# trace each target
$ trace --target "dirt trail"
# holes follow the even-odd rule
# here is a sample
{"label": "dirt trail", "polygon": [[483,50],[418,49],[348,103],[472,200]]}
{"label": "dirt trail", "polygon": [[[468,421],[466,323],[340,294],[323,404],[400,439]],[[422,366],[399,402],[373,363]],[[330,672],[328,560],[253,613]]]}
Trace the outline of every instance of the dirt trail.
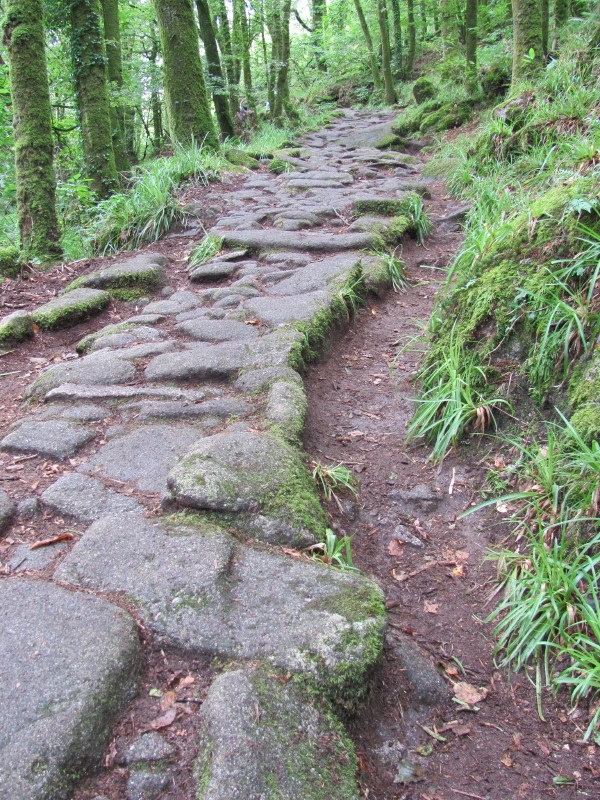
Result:
{"label": "dirt trail", "polygon": [[[472,443],[434,470],[425,447],[405,447],[419,352],[400,349],[426,322],[445,270],[462,238],[459,224],[441,221],[459,208],[438,182],[423,182],[419,155],[380,150],[389,139],[392,113],[348,112],[327,129],[309,135],[283,157],[292,170],[278,176],[266,170],[185,192],[192,218],[142,255],[142,269],[164,271],[165,286],[150,297],[127,303],[113,299],[97,319],[45,334],[4,353],[2,472],[5,535],[0,544],[3,573],[0,589],[11,623],[1,634],[8,701],[0,721],[0,741],[10,741],[16,717],[18,733],[0,754],[28,800],[46,800],[54,785],[77,800],[192,800],[201,791],[212,800],[263,800],[278,780],[278,798],[357,797],[352,758],[343,731],[289,680],[295,673],[351,706],[373,670],[384,629],[379,590],[363,577],[326,569],[301,553],[326,527],[298,447],[307,390],[308,409],[302,442],[310,459],[347,464],[362,481],[359,502],[347,498],[329,507],[337,533],[353,533],[354,562],[383,589],[389,619],[384,654],[369,701],[348,724],[358,753],[363,797],[372,800],[444,800],[596,796],[595,748],[578,743],[577,715],[545,701],[546,723],[537,720],[534,690],[523,676],[512,680],[493,667],[491,630],[485,623],[494,570],[483,556],[501,534],[483,518],[456,519],[473,501],[483,480],[486,453]],[[411,285],[403,292],[374,299],[330,343],[329,356],[300,379],[298,353],[306,351],[305,331],[321,319],[343,318],[344,299],[361,273],[382,294],[361,248],[373,246],[411,192],[424,192],[434,231],[424,248],[405,235],[402,246]],[[57,268],[43,280],[5,282],[0,297],[6,311],[33,309],[77,275],[91,277],[128,255]],[[188,273],[186,259],[203,237],[203,226],[224,239],[226,253]],[[383,204],[387,218],[369,219],[372,198]],[[81,774],[102,757],[104,769],[81,783]],[[90,332],[86,354],[78,357],[74,347]],[[25,391],[46,402],[22,406]],[[0,782],[0,800],[19,794]],[[48,728],[42,756],[37,725]],[[299,508],[281,475],[303,498]],[[464,702],[461,707],[451,700],[454,684]],[[302,748],[309,770],[294,757]],[[69,709],[62,717],[46,708]]]}

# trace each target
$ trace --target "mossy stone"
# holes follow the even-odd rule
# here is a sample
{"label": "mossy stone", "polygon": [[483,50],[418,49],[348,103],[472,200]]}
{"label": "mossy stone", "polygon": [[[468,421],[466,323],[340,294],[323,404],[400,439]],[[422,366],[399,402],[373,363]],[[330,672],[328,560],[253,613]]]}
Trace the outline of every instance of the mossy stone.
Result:
{"label": "mossy stone", "polygon": [[34,331],[32,318],[27,312],[21,311],[17,311],[0,319],[0,344],[21,341],[32,336]]}
{"label": "mossy stone", "polygon": [[224,151],[224,156],[231,164],[253,170],[259,168],[260,164],[259,160],[251,155],[242,150],[234,148]]}
{"label": "mossy stone", "polygon": [[279,158],[273,158],[270,162],[268,167],[270,171],[276,174],[281,174],[285,172],[289,169],[289,164]]}
{"label": "mossy stone", "polygon": [[436,96],[437,92],[436,88],[432,82],[426,78],[422,77],[415,81],[412,91],[417,104],[421,104],[428,100],[432,99]]}
{"label": "mossy stone", "polygon": [[0,276],[14,277],[18,274],[19,268],[19,248],[15,246],[0,246]]}
{"label": "mossy stone", "polygon": [[36,309],[30,314],[34,323],[44,330],[50,330],[72,326],[98,313],[107,306],[111,299],[109,292],[93,289],[75,289],[67,294],[63,295]]}

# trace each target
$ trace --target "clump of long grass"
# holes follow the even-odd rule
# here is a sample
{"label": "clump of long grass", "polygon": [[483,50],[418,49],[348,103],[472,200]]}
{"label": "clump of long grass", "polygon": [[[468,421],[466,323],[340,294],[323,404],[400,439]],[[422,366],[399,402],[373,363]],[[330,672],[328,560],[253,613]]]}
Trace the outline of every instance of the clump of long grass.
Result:
{"label": "clump of long grass", "polygon": [[219,154],[196,143],[184,147],[177,145],[171,157],[158,159],[138,169],[131,179],[129,190],[115,195],[99,203],[91,221],[88,235],[94,252],[104,253],[121,249],[135,249],[144,244],[158,240],[178,221],[185,217],[185,210],[177,196],[177,191],[185,180],[204,184],[218,179],[221,174],[231,169],[231,165]]}

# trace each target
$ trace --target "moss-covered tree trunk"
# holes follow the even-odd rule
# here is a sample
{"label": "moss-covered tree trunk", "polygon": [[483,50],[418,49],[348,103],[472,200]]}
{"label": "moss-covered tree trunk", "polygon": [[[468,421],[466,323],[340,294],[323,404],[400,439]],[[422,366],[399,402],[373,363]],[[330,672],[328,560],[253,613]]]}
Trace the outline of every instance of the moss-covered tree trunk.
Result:
{"label": "moss-covered tree trunk", "polygon": [[400,10],[399,0],[390,0],[390,5],[392,13],[393,45],[392,49],[393,53],[392,64],[394,77],[399,80],[403,73],[403,51],[402,32]]}
{"label": "moss-covered tree trunk", "polygon": [[250,50],[251,40],[246,9],[245,0],[234,0],[233,6],[234,12],[233,22],[234,38],[237,44],[237,48],[238,59],[241,65],[246,103],[246,107],[254,111],[255,109],[255,103],[250,58]]}
{"label": "moss-covered tree trunk", "polygon": [[51,111],[46,60],[42,2],[38,0],[8,0],[4,22],[4,43],[8,50],[13,118],[17,197],[17,210],[21,247],[25,259],[38,259],[43,263],[58,259],[61,253],[55,203],[55,175],[53,167],[53,144]]}
{"label": "moss-covered tree trunk", "polygon": [[389,34],[387,6],[385,0],[377,0],[377,10],[381,41],[382,69],[384,78],[385,98],[387,104],[394,104],[396,101],[396,96],[392,71],[391,60],[391,52]]}
{"label": "moss-covered tree trunk", "polygon": [[408,50],[406,60],[405,75],[408,79],[412,74],[416,52],[416,32],[414,10],[414,0],[407,0],[407,17],[408,39]]}
{"label": "moss-covered tree trunk", "polygon": [[105,198],[119,189],[113,146],[113,137],[106,68],[106,56],[103,35],[101,29],[99,0],[74,0],[71,5],[70,15],[71,31],[71,55],[81,124],[84,156],[92,187],[100,198]]}
{"label": "moss-covered tree trunk", "polygon": [[172,141],[184,144],[193,141],[217,149],[219,144],[210,113],[199,49],[199,39],[193,12],[192,0],[154,0],[162,48],[164,72],[164,85],[168,122]]}
{"label": "moss-covered tree trunk", "polygon": [[122,56],[119,17],[119,0],[102,0],[102,6],[104,29],[104,35],[107,57],[107,69],[110,91],[113,146],[116,167],[119,173],[127,171],[130,167],[125,140],[125,116],[122,99],[123,80]]}
{"label": "moss-covered tree trunk", "polygon": [[465,24],[466,30],[465,34],[466,38],[466,82],[467,88],[470,93],[474,93],[477,87],[477,22],[478,0],[466,0]]}
{"label": "moss-covered tree trunk", "polygon": [[514,89],[519,82],[534,77],[543,65],[542,26],[541,0],[512,0],[513,22],[513,54],[512,85]]}
{"label": "moss-covered tree trunk", "polygon": [[541,0],[541,13],[542,35],[542,48],[544,59],[546,61],[549,51],[549,0]]}
{"label": "moss-covered tree trunk", "polygon": [[212,0],[211,4],[215,11],[216,33],[222,57],[222,63],[224,67],[227,78],[229,95],[230,111],[233,119],[238,111],[238,102],[239,98],[238,91],[240,74],[239,63],[233,51],[232,35],[226,8],[224,0]]}
{"label": "moss-covered tree trunk", "polygon": [[379,93],[381,90],[381,78],[373,45],[372,39],[366,18],[360,2],[360,0],[354,0],[354,3],[358,17],[368,50],[371,69],[375,90]]}
{"label": "moss-covered tree trunk", "polygon": [[207,0],[196,0],[200,32],[205,49],[210,86],[218,125],[223,138],[234,137],[234,129],[229,107],[229,101],[227,89],[221,65],[216,38],[212,24],[209,7]]}
{"label": "moss-covered tree trunk", "polygon": [[152,44],[149,59],[152,69],[150,74],[152,126],[152,140],[154,152],[158,153],[162,147],[164,135],[163,130],[163,120],[162,105],[160,95],[160,85],[158,81],[158,68],[157,63],[159,52],[159,44],[156,36],[156,32],[153,29]]}
{"label": "moss-covered tree trunk", "polygon": [[327,62],[323,48],[323,37],[324,23],[327,10],[326,4],[326,0],[312,0],[311,9],[311,14],[313,33],[312,38],[318,69],[323,72],[327,72]]}
{"label": "moss-covered tree trunk", "polygon": [[273,111],[273,118],[278,121],[282,118],[286,101],[289,95],[289,85],[288,81],[289,75],[290,44],[289,25],[291,9],[291,0],[283,0],[281,7],[274,16],[275,23],[272,33],[274,48],[274,56],[273,60],[276,64],[275,97],[275,105]]}

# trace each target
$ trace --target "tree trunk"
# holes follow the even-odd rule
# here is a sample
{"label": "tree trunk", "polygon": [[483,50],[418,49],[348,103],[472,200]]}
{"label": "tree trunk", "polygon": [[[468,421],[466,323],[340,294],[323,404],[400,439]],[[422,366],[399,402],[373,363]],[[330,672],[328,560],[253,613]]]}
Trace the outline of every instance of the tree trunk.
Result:
{"label": "tree trunk", "polygon": [[246,101],[246,107],[255,112],[255,103],[250,60],[250,46],[251,42],[247,16],[246,11],[245,0],[234,0],[234,28],[236,36],[238,59],[241,65]]}
{"label": "tree trunk", "polygon": [[457,0],[441,0],[440,5],[440,25],[443,48],[445,55],[458,48],[460,34],[457,19]]}
{"label": "tree trunk", "polygon": [[359,0],[353,0],[366,43],[370,61],[372,74],[375,90],[380,93],[381,90],[381,79],[372,40],[366,19],[361,5]]}
{"label": "tree trunk", "polygon": [[159,53],[159,45],[153,29],[152,47],[149,60],[152,65],[150,77],[151,91],[151,105],[153,133],[152,140],[154,151],[156,154],[161,150],[163,142],[163,119],[162,106],[159,91],[159,85],[157,79],[157,61]]}
{"label": "tree trunk", "polygon": [[223,138],[234,137],[234,130],[230,112],[228,94],[221,66],[217,43],[212,24],[209,6],[207,0],[196,0],[200,33],[204,45],[207,62],[207,68],[211,86],[210,87],[219,129]]}
{"label": "tree trunk", "polygon": [[477,43],[477,22],[478,0],[466,0],[465,24],[466,28],[466,82],[467,90],[472,94],[476,91],[477,85],[477,63],[476,59]]}
{"label": "tree trunk", "polygon": [[312,0],[311,13],[313,32],[313,40],[318,69],[323,72],[327,72],[327,63],[323,49],[323,35],[324,19],[327,11],[326,0]]}
{"label": "tree trunk", "polygon": [[541,69],[543,62],[542,31],[541,4],[540,0],[512,0],[513,18],[513,57],[512,84],[513,90],[520,81],[530,79]]}
{"label": "tree trunk", "polygon": [[400,11],[399,0],[390,0],[390,4],[392,12],[393,42],[393,57],[392,61],[394,78],[400,79],[403,73],[403,52],[402,35]]}
{"label": "tree trunk", "polygon": [[284,105],[289,96],[289,85],[288,81],[289,71],[290,44],[289,27],[291,8],[291,0],[283,0],[282,6],[275,15],[276,23],[274,30],[277,41],[277,46],[275,52],[277,56],[277,62],[275,87],[275,104],[273,115],[274,120],[279,120],[283,117]]}
{"label": "tree trunk", "polygon": [[416,33],[414,11],[414,0],[407,0],[407,16],[408,38],[409,42],[406,62],[405,75],[408,79],[412,74],[416,51]]}
{"label": "tree trunk", "polygon": [[544,60],[546,62],[549,50],[549,0],[541,0],[541,14],[542,36],[542,48]]}
{"label": "tree trunk", "polygon": [[61,255],[55,203],[55,175],[53,165],[52,122],[45,49],[42,0],[8,0],[4,22],[4,43],[8,50],[13,118],[17,197],[17,211],[21,248],[25,259],[38,259],[42,263],[57,260]]}
{"label": "tree trunk", "polygon": [[396,96],[391,65],[391,54],[389,36],[388,18],[386,0],[377,0],[377,8],[378,20],[381,38],[382,56],[382,67],[383,71],[386,103],[393,105],[396,101]]}
{"label": "tree trunk", "polygon": [[186,144],[194,140],[198,143],[217,149],[219,145],[210,114],[199,50],[199,41],[191,0],[154,0],[162,48],[164,75],[164,85],[167,114],[171,138],[175,142]]}
{"label": "tree trunk", "polygon": [[230,110],[233,119],[238,111],[238,87],[240,74],[239,67],[233,51],[231,31],[224,0],[215,0],[214,7],[216,10],[216,33],[228,83]]}
{"label": "tree trunk", "polygon": [[82,131],[84,155],[92,188],[100,198],[105,198],[119,189],[113,146],[111,117],[106,70],[106,56],[100,24],[100,0],[74,0],[71,6],[71,44],[73,69]]}
{"label": "tree trunk", "polygon": [[420,0],[419,9],[420,13],[421,29],[420,39],[422,42],[425,41],[427,34],[427,21],[425,4],[425,0]]}
{"label": "tree trunk", "polygon": [[121,47],[119,16],[119,0],[102,0],[102,8],[104,28],[104,35],[107,58],[107,71],[110,89],[112,136],[116,167],[118,172],[124,172],[130,169],[130,165],[126,150],[125,139],[125,118],[122,100],[120,96],[123,86],[122,54]]}

